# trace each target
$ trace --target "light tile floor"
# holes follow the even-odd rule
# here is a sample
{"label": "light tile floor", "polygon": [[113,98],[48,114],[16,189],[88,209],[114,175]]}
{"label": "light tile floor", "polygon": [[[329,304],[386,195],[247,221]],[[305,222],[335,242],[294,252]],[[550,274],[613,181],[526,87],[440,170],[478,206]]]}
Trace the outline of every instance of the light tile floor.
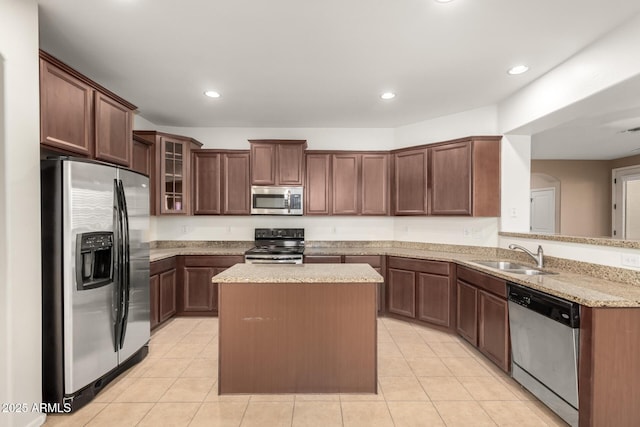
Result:
{"label": "light tile floor", "polygon": [[53,415],[48,417],[45,426],[234,426],[238,427],[305,426],[331,427],[418,426],[562,426],[566,424],[461,338],[426,327],[388,318],[378,318],[378,359],[379,393],[375,395],[330,394],[326,395],[251,395],[217,396],[218,318],[175,318],[152,335],[148,357],[105,388],[92,402],[72,415]]}

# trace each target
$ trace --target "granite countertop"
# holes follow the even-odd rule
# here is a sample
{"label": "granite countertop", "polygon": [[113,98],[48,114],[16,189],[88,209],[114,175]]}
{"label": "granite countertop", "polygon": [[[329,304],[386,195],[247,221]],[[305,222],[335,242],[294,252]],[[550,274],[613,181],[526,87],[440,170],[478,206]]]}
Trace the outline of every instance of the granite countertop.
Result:
{"label": "granite countertop", "polygon": [[212,283],[379,283],[384,281],[383,277],[367,264],[241,264],[237,264],[212,278]]}
{"label": "granite countertop", "polygon": [[[432,250],[439,245],[425,245],[421,249],[420,244],[404,245],[409,247],[401,247],[390,245],[375,246],[371,245],[353,246],[336,244],[330,247],[320,247],[308,246],[305,250],[305,255],[386,255],[438,261],[452,262],[516,283],[591,307],[640,307],[640,273],[632,270],[624,270],[624,280],[618,281],[616,274],[610,275],[615,279],[609,280],[596,276],[597,271],[611,267],[564,260],[559,258],[547,257],[548,270],[559,274],[548,275],[528,276],[501,271],[475,263],[478,260],[509,260],[533,266],[532,262],[526,261],[510,251],[501,252],[497,248],[458,247],[442,245],[446,250]],[[181,247],[151,250],[151,260],[153,261],[177,255],[242,255],[248,247],[223,247],[219,245],[214,247]],[[261,265],[262,271],[269,274],[269,280],[261,280],[270,282],[274,274],[280,274],[278,281],[287,281],[281,265]],[[303,264],[303,267],[292,266],[301,270],[314,268],[331,278],[337,272],[327,268],[327,264]],[[221,281],[229,281],[226,274],[230,269],[215,277]],[[236,280],[244,278],[236,271],[228,274],[234,274]],[[283,273],[273,273],[277,269]],[[347,266],[356,264],[341,264]],[[382,281],[378,278],[372,281]]]}

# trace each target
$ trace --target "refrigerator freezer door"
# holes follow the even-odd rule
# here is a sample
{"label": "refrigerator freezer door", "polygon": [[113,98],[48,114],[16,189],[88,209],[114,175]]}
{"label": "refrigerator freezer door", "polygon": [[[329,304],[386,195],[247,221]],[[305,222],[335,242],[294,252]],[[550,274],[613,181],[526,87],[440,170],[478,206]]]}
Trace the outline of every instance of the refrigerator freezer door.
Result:
{"label": "refrigerator freezer door", "polygon": [[119,178],[122,182],[125,196],[129,227],[128,237],[129,245],[129,268],[130,276],[128,292],[128,309],[125,309],[126,324],[123,326],[124,336],[119,356],[119,363],[123,363],[150,340],[150,311],[149,288],[149,239],[148,235],[149,223],[149,181],[147,177],[124,169],[119,169]]}
{"label": "refrigerator freezer door", "polygon": [[65,161],[63,165],[62,193],[63,197],[63,264],[64,360],[65,394],[71,394],[86,386],[118,366],[118,357],[115,347],[114,326],[114,295],[117,287],[114,282],[95,288],[85,288],[78,286],[77,279],[83,275],[76,272],[77,259],[83,259],[76,256],[78,237],[88,233],[114,233],[114,182],[118,170],[108,166],[83,162]]}

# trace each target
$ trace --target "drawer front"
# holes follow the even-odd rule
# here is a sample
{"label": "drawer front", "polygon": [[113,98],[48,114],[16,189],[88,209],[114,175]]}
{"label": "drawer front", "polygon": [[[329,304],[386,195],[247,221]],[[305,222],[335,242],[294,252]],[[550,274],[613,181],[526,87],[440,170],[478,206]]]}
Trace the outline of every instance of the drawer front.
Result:
{"label": "drawer front", "polygon": [[152,276],[176,268],[176,257],[172,255],[172,257],[156,261],[150,263],[150,276]]}
{"label": "drawer front", "polygon": [[388,267],[400,269],[448,276],[450,271],[450,263],[439,261],[431,261],[409,258],[393,257],[389,257],[388,262]]}
{"label": "drawer front", "polygon": [[216,256],[202,255],[195,255],[191,256],[184,256],[184,260],[185,266],[194,267],[229,267],[234,265],[238,263],[244,263],[244,256],[240,255],[220,255]]}
{"label": "drawer front", "polygon": [[471,269],[460,266],[457,267],[457,278],[473,285],[479,288],[485,290],[501,297],[506,298],[507,294],[506,281]]}
{"label": "drawer front", "polygon": [[379,268],[382,267],[382,256],[376,255],[372,256],[360,255],[344,255],[344,263],[363,263],[368,264],[375,268]]}
{"label": "drawer front", "polygon": [[310,255],[308,256],[304,256],[304,263],[342,263],[342,255]]}

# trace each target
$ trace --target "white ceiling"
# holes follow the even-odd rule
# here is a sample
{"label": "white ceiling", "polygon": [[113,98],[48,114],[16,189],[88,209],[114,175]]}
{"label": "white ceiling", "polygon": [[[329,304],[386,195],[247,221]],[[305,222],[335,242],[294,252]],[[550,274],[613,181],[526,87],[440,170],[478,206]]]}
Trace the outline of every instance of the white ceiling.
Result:
{"label": "white ceiling", "polygon": [[[40,42],[42,48],[138,106],[142,116],[159,125],[180,126],[307,127],[395,127],[498,102],[556,66],[639,11],[639,0],[457,0],[443,5],[432,0],[94,0],[40,0]],[[532,67],[527,74],[509,77],[505,70],[522,62]],[[390,89],[398,94],[393,101],[380,101],[379,94]],[[223,94],[219,100],[205,98],[202,93],[211,88]]]}

